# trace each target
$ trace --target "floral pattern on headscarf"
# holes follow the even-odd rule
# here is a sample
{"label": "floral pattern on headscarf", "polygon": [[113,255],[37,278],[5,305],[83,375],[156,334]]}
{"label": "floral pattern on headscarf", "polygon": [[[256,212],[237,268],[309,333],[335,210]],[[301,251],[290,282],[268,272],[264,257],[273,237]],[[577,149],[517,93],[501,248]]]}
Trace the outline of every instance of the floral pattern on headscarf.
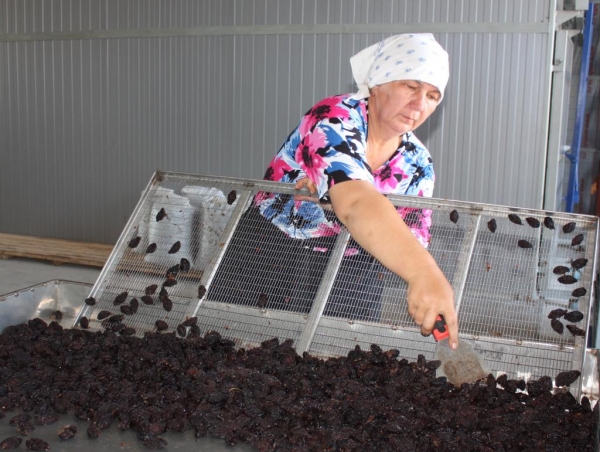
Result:
{"label": "floral pattern on headscarf", "polygon": [[[324,203],[329,201],[327,193],[331,186],[349,180],[364,180],[374,185],[377,190],[384,194],[396,194],[432,197],[435,176],[430,154],[420,141],[411,133],[406,135],[399,148],[383,166],[373,171],[366,162],[367,114],[367,101],[353,99],[351,94],[329,97],[319,102],[308,111],[269,164],[264,179],[274,181],[293,183],[306,177],[310,178],[317,187],[319,197]],[[338,234],[342,227],[338,221],[329,217],[317,203],[294,200],[293,196],[260,193],[254,201],[263,215],[289,236],[304,239]],[[427,248],[430,239],[431,211],[413,208],[397,208],[399,212],[417,239]]]}

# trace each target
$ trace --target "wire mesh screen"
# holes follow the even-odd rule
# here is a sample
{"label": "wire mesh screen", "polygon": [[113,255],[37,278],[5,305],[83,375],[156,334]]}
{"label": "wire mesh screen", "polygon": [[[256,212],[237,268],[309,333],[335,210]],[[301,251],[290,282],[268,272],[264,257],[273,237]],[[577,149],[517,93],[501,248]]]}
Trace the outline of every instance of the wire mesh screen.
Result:
{"label": "wire mesh screen", "polygon": [[[299,352],[306,351],[319,356],[340,356],[359,345],[367,349],[371,344],[400,349],[402,356],[416,358],[420,353],[433,360],[435,340],[422,336],[407,312],[405,282],[382,266],[352,239],[329,208],[304,199],[302,206],[316,206],[326,232],[319,238],[292,238],[264,216],[258,208],[256,200],[274,196],[282,207],[297,193],[288,185],[266,182],[157,172],[150,181],[101,274],[77,323],[85,316],[91,329],[111,328],[127,334],[140,334],[157,329],[182,336],[216,331],[246,348],[274,337],[293,340]],[[428,208],[432,213],[429,249],[454,289],[462,337],[470,339],[493,373],[506,373],[511,378],[536,378],[582,367],[590,314],[597,236],[596,217],[413,197],[389,196],[390,200],[406,215]],[[302,230],[307,217],[294,216],[293,209],[289,214],[289,225]]]}

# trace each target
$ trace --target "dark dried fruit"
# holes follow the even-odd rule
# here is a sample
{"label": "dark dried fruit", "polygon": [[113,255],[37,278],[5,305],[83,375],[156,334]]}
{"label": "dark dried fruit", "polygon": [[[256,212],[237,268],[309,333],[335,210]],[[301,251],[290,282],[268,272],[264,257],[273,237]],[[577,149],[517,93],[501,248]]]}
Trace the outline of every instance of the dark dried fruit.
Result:
{"label": "dark dried fruit", "polygon": [[130,306],[132,309],[134,314],[136,313],[139,306],[139,302],[138,302],[137,298],[133,298],[130,302]]}
{"label": "dark dried fruit", "polygon": [[58,413],[50,412],[44,412],[46,413],[41,413],[36,415],[35,418],[35,424],[40,426],[47,425],[51,424],[58,421],[60,419],[60,415]]}
{"label": "dark dried fruit", "polygon": [[160,291],[159,294],[159,300],[162,301],[163,299],[169,295],[165,287],[163,286]]}
{"label": "dark dried fruit", "polygon": [[159,450],[164,448],[168,445],[167,441],[159,437],[152,436],[143,440],[143,444],[147,449],[154,450]]}
{"label": "dark dried fruit", "polygon": [[166,297],[165,297],[161,300],[164,310],[168,312],[172,310],[173,304],[172,300],[170,298]]}
{"label": "dark dried fruit", "polygon": [[181,258],[179,266],[180,270],[180,271],[185,272],[189,271],[191,267],[190,261],[184,258]]}
{"label": "dark dried fruit", "polygon": [[588,262],[588,259],[583,258],[579,258],[572,261],[571,265],[573,268],[574,269],[580,269],[586,266]]}
{"label": "dark dried fruit", "polygon": [[533,217],[528,217],[524,220],[533,228],[539,228],[540,226],[540,221]]}
{"label": "dark dried fruit", "polygon": [[552,319],[556,319],[564,316],[568,311],[565,309],[558,308],[553,310],[548,314],[548,318]]}
{"label": "dark dried fruit", "polygon": [[167,214],[164,208],[161,208],[157,214],[156,213],[156,217],[155,217],[157,222],[161,221],[163,218],[167,217]]}
{"label": "dark dried fruit", "polygon": [[31,415],[27,413],[22,413],[12,417],[9,421],[9,425],[14,426],[15,426],[21,423],[28,422],[31,420]]}
{"label": "dark dried fruit", "polygon": [[508,218],[512,223],[519,225],[522,225],[522,222],[519,216],[515,214],[510,214],[509,213]]}
{"label": "dark dried fruit", "polygon": [[181,247],[181,245],[180,241],[178,241],[174,243],[170,249],[169,248],[168,254],[173,254],[178,252]]}
{"label": "dark dried fruit", "polygon": [[556,376],[555,380],[555,384],[557,387],[568,386],[577,380],[581,375],[580,371],[576,370],[568,371],[561,372]]}
{"label": "dark dried fruit", "polygon": [[0,450],[6,450],[15,449],[19,447],[22,441],[22,439],[18,437],[13,436],[5,438],[1,443],[0,441]]}
{"label": "dark dried fruit", "polygon": [[148,295],[143,295],[145,296],[140,297],[141,300],[144,304],[149,305],[153,305],[154,303],[153,299],[152,297]]}
{"label": "dark dried fruit", "polygon": [[230,205],[232,205],[235,201],[237,197],[237,194],[235,190],[231,190],[228,195],[227,198],[227,203]]}
{"label": "dark dried fruit", "polygon": [[493,233],[497,230],[497,223],[495,219],[492,219],[487,222],[487,226],[489,230]]}
{"label": "dark dried fruit", "polygon": [[551,326],[553,330],[559,334],[563,334],[564,328],[563,324],[558,320],[556,319],[552,319],[551,322]]}
{"label": "dark dried fruit", "polygon": [[565,224],[562,229],[564,233],[569,233],[573,232],[576,226],[576,223],[574,222],[570,222],[566,224]]}
{"label": "dark dried fruit", "polygon": [[257,305],[259,308],[263,308],[267,305],[268,299],[268,298],[267,294],[263,293],[262,292],[259,296],[258,300]]}
{"label": "dark dried fruit", "polygon": [[25,442],[27,449],[34,451],[42,451],[49,450],[50,448],[49,444],[43,440],[38,438],[32,438],[28,440]]}
{"label": "dark dried fruit", "polygon": [[130,327],[124,327],[120,332],[121,335],[126,336],[131,336],[136,334],[136,330],[134,328]]}
{"label": "dark dried fruit", "polygon": [[117,323],[122,322],[123,318],[124,320],[124,315],[117,314],[109,317],[106,321],[109,323]]}
{"label": "dark dried fruit", "polygon": [[569,331],[570,331],[573,336],[578,336],[585,337],[585,332],[584,330],[579,328],[574,325],[569,324],[567,325],[566,326]]}
{"label": "dark dried fruit", "polygon": [[94,297],[90,297],[85,299],[85,304],[91,306],[95,305],[96,303],[96,301]]}
{"label": "dark dried fruit", "polygon": [[562,284],[573,284],[579,281],[573,276],[571,275],[564,275],[560,277],[559,276],[558,281]]}
{"label": "dark dried fruit", "polygon": [[61,440],[66,440],[70,439],[74,437],[77,431],[77,427],[75,425],[69,424],[60,428],[58,432],[58,435]]}
{"label": "dark dried fruit", "polygon": [[145,289],[145,295],[154,295],[158,286],[159,285],[154,284],[147,286]]}
{"label": "dark dried fruit", "polygon": [[146,252],[148,254],[150,254],[155,252],[157,248],[157,244],[156,243],[152,243],[147,247]]}
{"label": "dark dried fruit", "polygon": [[579,297],[584,296],[587,292],[587,290],[585,288],[581,287],[576,289],[570,294],[574,297]]}
{"label": "dark dried fruit", "polygon": [[141,238],[140,236],[136,236],[136,237],[132,239],[128,242],[128,246],[131,248],[136,248],[139,244],[141,240]]}
{"label": "dark dried fruit", "polygon": [[547,216],[548,217],[545,217],[543,222],[545,227],[552,230],[555,228],[553,219],[551,217]]}
{"label": "dark dried fruit", "polygon": [[157,330],[159,331],[163,331],[168,329],[168,325],[165,321],[161,320],[156,320],[155,325]]}
{"label": "dark dried fruit", "polygon": [[582,312],[578,311],[571,311],[564,315],[564,319],[568,321],[569,322],[576,323],[580,321],[584,318],[584,314]]}
{"label": "dark dried fruit", "polygon": [[179,324],[176,329],[178,335],[182,337],[185,337],[187,333],[187,329],[185,325]]}
{"label": "dark dried fruit", "polygon": [[190,326],[195,325],[197,324],[198,318],[196,317],[192,317],[188,318],[183,322],[181,324],[187,327]]}
{"label": "dark dried fruit", "polygon": [[533,246],[531,243],[526,240],[522,239],[518,241],[518,246],[521,248],[527,249],[528,248],[532,248]]}
{"label": "dark dried fruit", "polygon": [[457,223],[459,219],[459,214],[458,214],[457,210],[452,210],[449,215],[450,219],[453,223],[457,224]]}
{"label": "dark dried fruit", "polygon": [[203,298],[206,293],[206,287],[204,285],[200,285],[198,288],[198,298],[201,299]]}
{"label": "dark dried fruit", "polygon": [[90,439],[97,439],[99,436],[101,431],[94,423],[87,428],[87,434]]}
{"label": "dark dried fruit", "polygon": [[97,318],[99,320],[103,320],[111,316],[112,314],[111,312],[104,310],[103,310],[98,313]]}
{"label": "dark dried fruit", "polygon": [[53,312],[50,317],[55,319],[57,320],[61,320],[63,316],[63,315],[62,311],[58,310],[57,310]]}
{"label": "dark dried fruit", "polygon": [[176,285],[177,283],[178,282],[174,279],[168,279],[164,281],[162,285],[163,289],[165,287],[171,287]]}
{"label": "dark dried fruit", "polygon": [[128,293],[126,290],[115,297],[114,302],[113,302],[115,306],[122,304],[126,299],[128,295]]}
{"label": "dark dried fruit", "polygon": [[120,310],[123,314],[128,315],[133,315],[134,313],[132,308],[128,305],[122,305],[120,308]]}
{"label": "dark dried fruit", "polygon": [[32,432],[35,430],[35,426],[32,424],[28,422],[21,422],[17,424],[16,429],[19,434],[23,436],[27,436]]}
{"label": "dark dried fruit", "polygon": [[564,266],[558,266],[553,269],[553,273],[558,275],[562,275],[569,272],[570,270],[568,267]]}
{"label": "dark dried fruit", "polygon": [[571,246],[576,246],[582,243],[584,239],[584,235],[582,234],[578,234],[573,238],[571,242]]}
{"label": "dark dried fruit", "polygon": [[81,328],[86,329],[89,327],[89,320],[87,317],[83,316],[80,320],[79,323]]}
{"label": "dark dried fruit", "polygon": [[166,275],[167,278],[170,279],[174,279],[177,275],[179,271],[180,267],[179,264],[176,264],[168,269]]}

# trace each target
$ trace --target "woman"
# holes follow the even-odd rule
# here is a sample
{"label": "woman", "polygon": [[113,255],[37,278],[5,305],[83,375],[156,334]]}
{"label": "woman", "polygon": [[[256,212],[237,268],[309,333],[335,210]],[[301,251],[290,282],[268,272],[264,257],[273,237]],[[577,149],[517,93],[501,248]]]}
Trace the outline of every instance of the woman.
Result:
{"label": "woman", "polygon": [[[308,268],[319,267],[317,251],[329,252],[340,220],[360,247],[407,282],[408,311],[423,334],[430,334],[438,314],[445,317],[450,332],[449,343],[454,349],[457,345],[458,330],[452,288],[426,248],[429,238],[430,212],[415,209],[402,212],[406,221],[384,195],[389,193],[428,196],[432,195],[434,177],[430,154],[413,133],[435,110],[441,101],[448,78],[448,55],[430,34],[404,34],[388,38],[360,52],[350,60],[354,78],[359,88],[355,94],[333,96],[319,102],[304,116],[299,125],[289,136],[268,167],[264,179],[296,184],[297,189],[306,188],[323,202],[331,202],[335,217],[318,204],[306,200],[273,194],[264,194],[256,198],[254,210],[248,213],[248,224],[267,219],[274,229],[269,234],[291,237],[304,257],[294,252],[291,258],[275,248],[265,256],[272,268],[289,269],[291,260],[295,263],[294,270],[281,281],[293,280],[296,271],[306,272]],[[280,294],[263,293],[263,301],[279,297],[276,307],[281,307],[291,296],[290,287],[279,287]],[[341,273],[349,271],[357,276],[356,266],[348,256],[342,263]],[[371,274],[367,282],[376,283],[377,268],[361,268],[360,274]],[[349,291],[338,284],[333,296]],[[335,301],[330,298],[327,305],[334,305]],[[212,286],[219,283],[218,274]],[[356,261],[373,263],[363,259]]]}

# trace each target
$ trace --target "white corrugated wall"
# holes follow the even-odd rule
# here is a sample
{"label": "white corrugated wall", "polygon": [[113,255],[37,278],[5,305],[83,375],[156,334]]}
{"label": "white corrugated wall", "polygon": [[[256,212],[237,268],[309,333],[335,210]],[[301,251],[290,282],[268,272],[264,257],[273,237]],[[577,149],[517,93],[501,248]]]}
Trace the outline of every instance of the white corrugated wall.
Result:
{"label": "white corrugated wall", "polygon": [[0,232],[108,243],[115,241],[155,169],[260,179],[267,164],[302,114],[316,101],[328,95],[354,90],[348,60],[355,52],[393,33],[431,31],[451,55],[451,77],[442,106],[416,134],[427,143],[433,156],[437,175],[436,197],[527,207],[542,208],[548,127],[551,62],[555,0],[386,0],[0,0]]}

